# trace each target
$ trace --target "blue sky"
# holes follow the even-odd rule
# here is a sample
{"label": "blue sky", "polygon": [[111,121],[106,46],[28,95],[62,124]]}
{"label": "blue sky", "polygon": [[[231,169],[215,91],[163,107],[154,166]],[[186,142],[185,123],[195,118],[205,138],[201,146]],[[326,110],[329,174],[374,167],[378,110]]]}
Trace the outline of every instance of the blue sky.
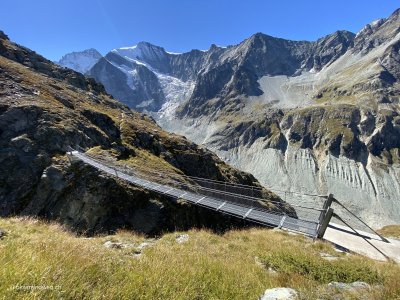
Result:
{"label": "blue sky", "polygon": [[193,49],[208,49],[210,44],[225,45],[236,44],[255,33],[260,32],[279,37],[297,40],[313,40],[340,29],[344,29],[356,32],[366,24],[378,18],[387,17],[400,5],[399,1],[379,0],[338,0],[330,1],[292,0],[263,0],[185,0],[145,0],[139,1],[101,0],[3,0],[1,5],[3,13],[0,19],[0,28],[14,41],[30,48],[50,59],[54,60],[69,52],[94,47],[103,54],[114,48],[134,45],[140,41],[146,41],[162,46],[167,50],[175,52],[184,52]]}

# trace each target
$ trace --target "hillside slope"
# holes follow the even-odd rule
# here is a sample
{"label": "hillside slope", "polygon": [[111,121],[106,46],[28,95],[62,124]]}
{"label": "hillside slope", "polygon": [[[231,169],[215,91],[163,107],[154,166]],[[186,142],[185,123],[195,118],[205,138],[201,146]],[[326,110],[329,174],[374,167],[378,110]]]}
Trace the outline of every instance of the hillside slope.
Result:
{"label": "hillside slope", "polygon": [[150,239],[125,231],[120,231],[114,235],[94,237],[90,239],[73,236],[58,225],[45,223],[34,219],[0,218],[0,226],[7,234],[0,241],[0,278],[0,296],[9,299],[60,299],[222,299],[259,299],[267,288],[288,287],[296,290],[300,299],[350,299],[369,300],[396,299],[400,298],[400,267],[392,263],[378,262],[351,254],[337,252],[330,244],[274,230],[254,229],[239,231],[235,230],[219,235],[203,230],[195,230],[165,234],[160,239]]}

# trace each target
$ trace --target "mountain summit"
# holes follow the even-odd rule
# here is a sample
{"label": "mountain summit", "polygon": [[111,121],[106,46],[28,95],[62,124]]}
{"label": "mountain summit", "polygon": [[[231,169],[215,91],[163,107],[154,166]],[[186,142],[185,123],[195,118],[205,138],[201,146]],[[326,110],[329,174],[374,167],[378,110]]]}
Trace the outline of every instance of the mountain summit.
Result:
{"label": "mountain summit", "polygon": [[83,74],[89,71],[98,61],[102,56],[96,49],[91,48],[80,52],[74,52],[64,55],[57,63],[62,66],[72,69]]}
{"label": "mountain summit", "polygon": [[151,68],[153,68],[157,71],[163,73],[169,73],[168,62],[168,53],[161,47],[153,45],[147,42],[139,42],[136,46],[128,47],[124,47],[112,50],[111,52],[119,55],[124,58],[135,61],[139,61],[146,64]]}

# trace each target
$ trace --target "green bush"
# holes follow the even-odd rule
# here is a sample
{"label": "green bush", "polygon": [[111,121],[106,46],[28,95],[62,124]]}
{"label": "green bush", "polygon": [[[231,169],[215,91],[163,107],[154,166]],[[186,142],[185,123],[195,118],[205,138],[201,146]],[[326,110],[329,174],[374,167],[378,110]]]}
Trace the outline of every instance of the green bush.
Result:
{"label": "green bush", "polygon": [[320,283],[327,283],[335,281],[339,282],[350,283],[356,281],[363,281],[369,283],[382,283],[383,279],[376,270],[372,268],[369,264],[361,259],[354,259],[350,260],[346,259],[342,259],[335,261],[328,261],[322,260],[318,253],[307,253],[294,251],[290,249],[278,251],[280,252],[273,252],[264,257],[264,263],[268,266],[279,272],[290,274],[296,273],[305,277],[316,281]]}

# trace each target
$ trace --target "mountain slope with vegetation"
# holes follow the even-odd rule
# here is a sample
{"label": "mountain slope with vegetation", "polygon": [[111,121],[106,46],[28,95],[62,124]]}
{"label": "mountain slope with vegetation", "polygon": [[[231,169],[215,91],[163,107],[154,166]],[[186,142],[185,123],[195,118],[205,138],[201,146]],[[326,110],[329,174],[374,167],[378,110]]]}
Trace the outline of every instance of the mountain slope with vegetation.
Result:
{"label": "mountain slope with vegetation", "polygon": [[[0,150],[0,215],[34,215],[49,219],[56,219],[77,231],[92,234],[96,232],[110,231],[125,227],[149,234],[156,234],[166,230],[196,226],[207,226],[217,229],[231,226],[227,217],[182,203],[175,203],[169,199],[104,175],[81,163],[70,164],[66,155],[68,147],[81,147],[128,165],[138,165],[176,173],[177,178],[182,174],[218,180],[258,186],[257,180],[249,174],[233,169],[220,160],[215,154],[188,141],[183,137],[165,132],[148,116],[133,111],[107,94],[103,86],[77,72],[59,67],[28,49],[13,43],[1,31],[0,38]],[[276,195],[265,190],[266,199],[281,201]]]}

